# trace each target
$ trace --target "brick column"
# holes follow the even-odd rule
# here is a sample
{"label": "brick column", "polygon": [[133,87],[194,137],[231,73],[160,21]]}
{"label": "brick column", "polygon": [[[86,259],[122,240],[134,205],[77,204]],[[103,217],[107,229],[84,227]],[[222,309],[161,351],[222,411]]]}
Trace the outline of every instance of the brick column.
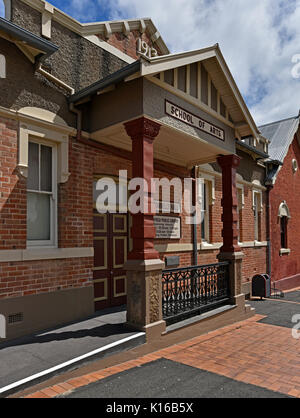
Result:
{"label": "brick column", "polygon": [[159,254],[154,248],[154,239],[156,235],[153,216],[151,212],[152,195],[151,192],[151,180],[154,174],[153,161],[153,144],[155,139],[159,133],[160,129],[160,125],[143,117],[139,119],[129,122],[124,125],[127,133],[132,139],[132,161],[133,165],[132,170],[133,178],[143,178],[148,184],[148,192],[144,197],[144,201],[145,213],[139,213],[134,215],[131,233],[131,237],[133,241],[133,250],[129,255],[129,259],[138,260],[159,259]]}
{"label": "brick column", "polygon": [[217,158],[217,161],[222,169],[222,204],[223,212],[222,216],[223,228],[222,234],[223,238],[223,245],[220,250],[218,257],[220,261],[230,261],[230,289],[231,299],[233,304],[241,305],[245,305],[245,298],[242,292],[242,264],[243,254],[238,244],[238,215],[237,208],[238,204],[236,182],[236,170],[240,163],[240,158],[236,155],[228,155]]}
{"label": "brick column", "polygon": [[236,182],[236,170],[240,163],[240,157],[233,155],[219,157],[217,160],[222,169],[222,202],[223,212],[222,216],[223,228],[222,234],[223,238],[223,245],[220,251],[224,253],[229,253],[240,252],[241,250],[238,244],[238,214],[237,210],[238,204]]}
{"label": "brick column", "polygon": [[162,319],[162,271],[164,267],[164,263],[159,259],[159,254],[154,247],[154,241],[156,234],[154,224],[154,215],[151,211],[152,196],[151,189],[151,183],[154,173],[153,154],[154,156],[153,144],[160,131],[160,125],[144,117],[124,124],[126,132],[132,138],[132,168],[133,178],[143,178],[148,183],[148,193],[145,193],[144,198],[145,213],[132,214],[132,223],[131,236],[133,243],[133,248],[131,252],[128,256],[128,261],[125,266],[127,273],[127,325],[133,328],[145,331],[148,339],[157,338],[165,329],[165,323]]}

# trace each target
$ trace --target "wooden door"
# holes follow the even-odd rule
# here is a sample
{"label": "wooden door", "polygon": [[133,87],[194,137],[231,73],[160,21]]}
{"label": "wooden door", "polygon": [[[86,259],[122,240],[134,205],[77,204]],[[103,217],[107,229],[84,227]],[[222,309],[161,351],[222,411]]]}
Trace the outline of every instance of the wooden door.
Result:
{"label": "wooden door", "polygon": [[110,307],[120,306],[126,303],[126,297],[127,293],[126,284],[126,273],[124,269],[124,265],[127,260],[128,246],[128,218],[127,214],[99,214],[95,209],[94,214],[94,269],[93,276],[94,284],[95,306],[96,311]]}

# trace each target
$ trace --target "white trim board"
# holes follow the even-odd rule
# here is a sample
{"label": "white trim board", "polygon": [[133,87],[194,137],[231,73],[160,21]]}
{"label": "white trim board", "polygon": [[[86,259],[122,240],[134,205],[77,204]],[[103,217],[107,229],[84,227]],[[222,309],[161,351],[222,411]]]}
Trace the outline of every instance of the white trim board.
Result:
{"label": "white trim board", "polygon": [[42,260],[78,258],[93,257],[94,255],[94,247],[84,247],[82,248],[35,248],[16,250],[0,250],[0,263],[5,262],[16,262],[29,261]]}

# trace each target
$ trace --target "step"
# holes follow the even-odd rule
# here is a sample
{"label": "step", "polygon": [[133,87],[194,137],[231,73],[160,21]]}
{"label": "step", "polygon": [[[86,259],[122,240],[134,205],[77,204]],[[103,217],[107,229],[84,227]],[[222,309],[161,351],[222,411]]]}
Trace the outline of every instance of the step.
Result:
{"label": "step", "polygon": [[184,320],[167,326],[165,335],[166,334],[176,331],[185,327],[187,327],[195,324],[207,319],[212,318],[223,313],[236,309],[236,305],[226,305],[221,307],[220,307],[213,310]]}

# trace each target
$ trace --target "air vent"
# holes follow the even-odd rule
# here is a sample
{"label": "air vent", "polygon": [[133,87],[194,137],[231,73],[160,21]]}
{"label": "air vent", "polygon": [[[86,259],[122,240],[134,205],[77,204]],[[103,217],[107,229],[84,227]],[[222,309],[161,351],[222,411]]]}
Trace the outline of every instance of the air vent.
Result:
{"label": "air vent", "polygon": [[8,316],[8,324],[13,324],[22,322],[24,317],[23,313],[22,312],[20,313],[12,314]]}

